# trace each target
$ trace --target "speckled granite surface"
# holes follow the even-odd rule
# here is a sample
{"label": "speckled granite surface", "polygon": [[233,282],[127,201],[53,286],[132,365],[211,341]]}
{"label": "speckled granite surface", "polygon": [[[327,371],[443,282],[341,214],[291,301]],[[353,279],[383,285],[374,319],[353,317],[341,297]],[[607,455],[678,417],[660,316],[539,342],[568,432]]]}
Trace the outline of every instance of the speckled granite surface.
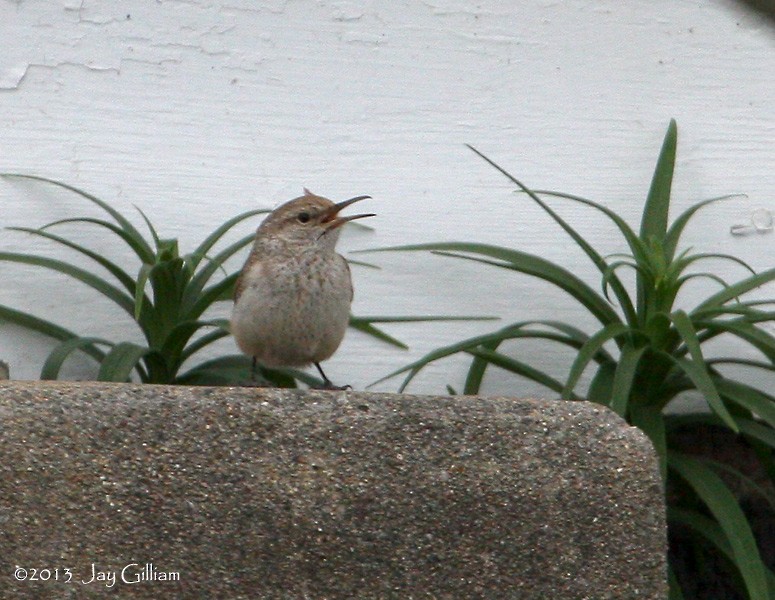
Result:
{"label": "speckled granite surface", "polygon": [[411,396],[346,392],[299,392],[267,389],[199,388],[82,383],[4,382],[0,384],[0,598],[130,598],[425,599],[510,598],[595,599],[618,598],[661,599],[666,597],[664,510],[655,460],[648,440],[610,412],[589,404],[497,398]]}

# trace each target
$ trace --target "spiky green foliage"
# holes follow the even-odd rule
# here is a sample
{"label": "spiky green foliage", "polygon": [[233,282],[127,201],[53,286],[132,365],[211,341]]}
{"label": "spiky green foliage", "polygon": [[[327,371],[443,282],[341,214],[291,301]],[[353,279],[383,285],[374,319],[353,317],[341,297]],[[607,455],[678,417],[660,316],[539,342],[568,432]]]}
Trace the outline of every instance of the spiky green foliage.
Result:
{"label": "spiky green foliage", "polygon": [[[600,272],[602,284],[600,292],[565,268],[536,255],[509,248],[473,243],[456,242],[413,245],[381,250],[428,251],[533,276],[550,283],[576,300],[600,325],[590,333],[558,321],[524,321],[435,350],[390,375],[406,374],[401,390],[429,363],[460,352],[473,356],[462,393],[478,394],[486,370],[493,365],[546,386],[567,400],[586,399],[606,405],[649,435],[658,453],[670,503],[669,522],[687,527],[700,543],[713,545],[735,570],[741,590],[751,599],[775,598],[772,572],[763,564],[751,529],[736,499],[719,473],[720,465],[682,454],[674,444],[677,427],[712,425],[733,431],[755,450],[766,474],[775,474],[775,396],[749,382],[734,379],[722,370],[728,364],[744,364],[771,373],[775,372],[775,338],[759,325],[774,318],[773,300],[746,300],[747,293],[775,279],[775,267],[757,274],[736,257],[678,251],[681,234],[695,212],[722,198],[715,198],[693,205],[670,224],[668,219],[678,131],[674,120],[670,122],[645,204],[639,234],[612,210],[585,198],[558,192],[531,190],[480,151],[470,148],[517,186],[520,196],[534,201],[568,234]],[[546,203],[551,198],[580,203],[596,210],[613,222],[623,238],[627,253],[604,257]],[[500,351],[503,342],[526,337],[570,347],[577,351],[567,375],[562,382],[525,360]],[[702,345],[722,335],[735,337],[757,349],[765,360],[755,361],[733,357],[706,359]],[[699,277],[710,279],[721,287],[691,309],[676,305],[678,293],[689,280]],[[732,285],[713,273],[693,271],[696,265],[707,258],[726,259],[751,272]],[[703,396],[710,411],[678,416],[665,410],[674,399],[691,389]],[[620,277],[621,269],[633,269],[635,276],[634,294]],[[591,369],[593,376],[587,391],[578,389],[582,374]],[[671,575],[671,597],[681,598],[678,579]],[[743,475],[726,465],[724,477]]]}
{"label": "spiky green foliage", "polygon": [[[30,175],[2,174],[7,179],[39,181],[70,191],[94,204],[106,214],[106,218],[79,217],[60,220],[39,228],[15,227],[11,229],[49,240],[75,251],[83,259],[86,266],[36,254],[0,252],[0,260],[32,265],[56,271],[89,287],[111,300],[137,325],[146,344],[82,336],[47,320],[10,307],[0,305],[0,319],[43,334],[58,341],[42,368],[40,379],[57,379],[64,363],[75,351],[83,352],[99,364],[97,379],[103,381],[127,381],[135,373],[141,382],[164,383],[234,385],[251,381],[251,360],[243,355],[228,355],[196,363],[196,356],[217,341],[229,335],[227,319],[207,318],[205,314],[214,304],[231,300],[238,271],[226,271],[227,261],[251,243],[252,234],[226,245],[221,241],[237,224],[269,210],[259,209],[245,212],[230,219],[215,229],[190,253],[181,256],[177,239],[162,239],[150,220],[140,211],[148,230],[146,237],[122,214],[100,199],[80,189],[58,181]],[[67,223],[87,224],[114,236],[118,246],[127,247],[138,261],[135,267],[127,269],[80,243],[54,232]],[[402,348],[407,346],[374,325],[381,322],[449,319],[445,317],[351,317],[352,327],[388,344]],[[259,374],[265,384],[294,388],[299,381],[311,385],[321,385],[322,381],[299,370],[261,368]]]}

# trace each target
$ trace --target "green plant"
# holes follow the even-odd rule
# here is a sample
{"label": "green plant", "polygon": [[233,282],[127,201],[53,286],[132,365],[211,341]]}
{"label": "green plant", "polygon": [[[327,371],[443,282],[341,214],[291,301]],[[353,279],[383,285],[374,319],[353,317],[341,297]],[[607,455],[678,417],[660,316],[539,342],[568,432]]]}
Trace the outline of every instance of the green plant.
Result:
{"label": "green plant", "polygon": [[[756,452],[765,473],[772,480],[775,475],[775,395],[724,373],[727,365],[743,365],[772,374],[775,370],[775,338],[759,325],[775,318],[771,307],[775,300],[746,300],[745,294],[775,279],[775,269],[751,274],[731,285],[714,274],[692,270],[698,263],[709,258],[730,260],[749,270],[747,265],[733,256],[678,251],[682,231],[698,210],[722,198],[711,199],[691,206],[668,226],[668,216],[677,142],[676,121],[670,121],[642,215],[639,234],[613,211],[588,199],[564,193],[531,190],[478,150],[469,148],[513,182],[522,196],[536,202],[576,243],[601,273],[601,293],[566,269],[541,257],[513,249],[474,243],[453,242],[412,245],[378,250],[425,251],[531,275],[553,284],[579,302],[600,324],[593,334],[559,321],[524,321],[435,350],[382,379],[405,373],[402,390],[426,364],[462,351],[472,356],[463,393],[478,393],[486,371],[491,364],[544,385],[568,400],[586,399],[606,405],[649,435],[658,453],[667,491],[670,528],[685,527],[699,544],[710,544],[732,567],[738,587],[752,599],[775,598],[775,578],[763,562],[748,521],[727,483],[730,477],[749,481],[735,468],[678,451],[675,434],[680,427],[708,425],[733,431]],[[593,208],[612,221],[625,240],[629,252],[604,257],[549,206],[545,198],[568,200]],[[575,358],[562,382],[539,368],[499,350],[505,341],[531,338],[574,348]],[[758,350],[765,360],[752,360],[735,357],[705,358],[702,345],[723,335],[734,336]],[[721,287],[690,310],[676,305],[676,297],[684,284],[694,278],[707,278]],[[679,415],[666,411],[671,402],[689,389],[700,393],[711,410]],[[635,273],[635,290],[629,289],[619,275],[627,267]],[[580,377],[590,367],[594,375],[586,392],[579,390]],[[683,598],[678,580],[671,569],[671,598]],[[771,493],[759,487],[758,491],[775,507]]]}
{"label": "green plant", "polygon": [[[63,219],[36,229],[24,227],[9,228],[52,241],[71,249],[105,271],[109,277],[61,260],[32,254],[0,252],[0,260],[27,264],[51,269],[87,285],[112,301],[135,321],[145,339],[145,344],[81,336],[49,321],[0,304],[0,319],[44,334],[59,341],[43,365],[40,379],[57,379],[64,361],[76,351],[84,352],[99,364],[97,379],[103,381],[127,381],[134,371],[142,382],[158,383],[233,385],[251,381],[251,360],[243,355],[222,356],[196,364],[184,370],[208,346],[229,335],[227,318],[205,318],[206,311],[219,302],[231,301],[238,271],[227,272],[225,266],[228,260],[252,242],[253,235],[248,235],[220,249],[215,248],[230,230],[244,220],[269,211],[262,209],[247,211],[230,219],[215,229],[190,254],[180,255],[177,239],[162,239],[149,219],[138,209],[149,231],[150,239],[146,239],[125,216],[95,196],[67,184],[37,176],[4,173],[3,177],[44,182],[75,193],[98,206],[110,219],[83,217]],[[106,230],[115,237],[118,246],[127,246],[139,261],[135,275],[98,253],[72,240],[53,233],[52,229],[68,223],[82,223]],[[376,327],[374,323],[423,320],[447,320],[453,317],[351,317],[351,326],[386,343],[403,348],[407,346]],[[299,380],[310,385],[321,385],[321,380],[302,371],[290,369],[260,369],[258,375],[268,384],[294,388]]]}

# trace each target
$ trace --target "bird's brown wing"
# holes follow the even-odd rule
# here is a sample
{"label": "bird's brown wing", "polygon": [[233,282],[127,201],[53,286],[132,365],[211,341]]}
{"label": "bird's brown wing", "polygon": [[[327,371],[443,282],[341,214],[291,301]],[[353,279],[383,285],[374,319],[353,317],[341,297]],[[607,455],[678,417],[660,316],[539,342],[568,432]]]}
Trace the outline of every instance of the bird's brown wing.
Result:
{"label": "bird's brown wing", "polygon": [[235,283],[234,292],[234,297],[233,299],[235,303],[238,301],[246,286],[246,275],[249,271],[252,265],[258,260],[257,255],[253,252],[250,253]]}
{"label": "bird's brown wing", "polygon": [[243,291],[244,287],[244,273],[245,273],[244,269],[240,273],[235,283],[233,300],[235,304],[239,299]]}
{"label": "bird's brown wing", "polygon": [[346,259],[340,255],[339,256],[343,263],[347,271],[349,283],[350,291],[350,302],[352,302],[354,295],[354,289],[352,283],[351,271],[348,263]]}

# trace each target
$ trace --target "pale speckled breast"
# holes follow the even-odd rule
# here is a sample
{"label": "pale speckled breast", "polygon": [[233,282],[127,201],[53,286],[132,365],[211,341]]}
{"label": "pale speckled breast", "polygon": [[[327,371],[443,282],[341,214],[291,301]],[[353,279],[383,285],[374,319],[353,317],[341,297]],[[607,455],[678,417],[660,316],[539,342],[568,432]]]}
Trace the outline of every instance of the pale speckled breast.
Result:
{"label": "pale speckled breast", "polygon": [[344,258],[337,254],[325,256],[307,254],[280,261],[259,261],[250,265],[243,278],[242,292],[234,306],[231,323],[232,331],[240,348],[266,366],[302,366],[329,358],[340,345],[349,321],[352,287],[349,268]]}

